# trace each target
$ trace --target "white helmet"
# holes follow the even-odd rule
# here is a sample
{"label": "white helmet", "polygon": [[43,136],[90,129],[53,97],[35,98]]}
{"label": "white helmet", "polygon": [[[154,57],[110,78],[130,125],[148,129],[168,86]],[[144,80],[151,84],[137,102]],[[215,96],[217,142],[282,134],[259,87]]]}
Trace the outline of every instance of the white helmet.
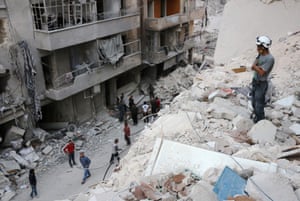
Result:
{"label": "white helmet", "polygon": [[261,45],[265,47],[266,48],[270,48],[270,47],[272,43],[272,41],[269,37],[265,36],[258,36],[256,39],[256,45]]}

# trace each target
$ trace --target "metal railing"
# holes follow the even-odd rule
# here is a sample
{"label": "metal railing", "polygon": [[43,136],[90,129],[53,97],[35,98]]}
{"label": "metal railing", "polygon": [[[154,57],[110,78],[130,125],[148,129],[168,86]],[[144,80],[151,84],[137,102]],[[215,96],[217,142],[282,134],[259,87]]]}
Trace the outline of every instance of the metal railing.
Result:
{"label": "metal railing", "polygon": [[[73,84],[74,81],[76,77],[82,74],[88,73],[92,73],[95,69],[103,68],[105,64],[109,64],[102,61],[96,61],[98,62],[86,63],[80,64],[75,67],[76,69],[61,75],[54,80],[54,88],[58,88],[66,86]],[[140,53],[141,53],[141,47],[140,40],[136,40],[123,44],[124,48],[124,54],[121,59],[125,59],[136,55]]]}

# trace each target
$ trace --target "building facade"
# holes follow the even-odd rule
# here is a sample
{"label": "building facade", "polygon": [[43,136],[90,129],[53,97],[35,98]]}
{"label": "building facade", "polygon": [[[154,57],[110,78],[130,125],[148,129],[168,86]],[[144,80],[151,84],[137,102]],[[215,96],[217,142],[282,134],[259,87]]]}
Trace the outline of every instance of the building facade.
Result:
{"label": "building facade", "polygon": [[69,122],[80,123],[91,119],[104,108],[112,106],[123,87],[129,84],[138,86],[142,77],[147,76],[158,77],[159,73],[168,69],[187,57],[191,58],[193,48],[196,44],[194,40],[193,23],[195,19],[202,19],[205,14],[205,1],[199,1],[197,5],[195,0],[55,0],[0,0],[0,65],[1,98],[0,103],[0,124],[3,128],[0,132],[4,133],[5,128],[15,124],[25,129],[29,120],[34,127],[36,122]]}

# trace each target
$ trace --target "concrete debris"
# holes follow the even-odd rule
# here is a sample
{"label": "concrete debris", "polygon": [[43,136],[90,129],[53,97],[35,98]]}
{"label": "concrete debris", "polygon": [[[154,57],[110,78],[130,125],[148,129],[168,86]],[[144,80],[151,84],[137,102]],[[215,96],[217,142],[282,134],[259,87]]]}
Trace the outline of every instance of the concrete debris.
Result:
{"label": "concrete debris", "polygon": [[6,192],[5,192],[3,197],[1,197],[1,201],[10,201],[16,194],[16,192],[12,191],[8,191]]}
{"label": "concrete debris", "polygon": [[14,151],[11,151],[10,154],[10,156],[14,158],[19,164],[23,166],[31,168],[29,167],[31,167],[29,162],[19,155]]}
{"label": "concrete debris", "polygon": [[20,154],[23,158],[31,163],[38,161],[40,159],[38,155],[33,148],[34,147],[27,147],[29,148],[24,148],[19,151]]}
{"label": "concrete debris", "polygon": [[236,130],[240,132],[247,132],[251,129],[254,124],[253,125],[253,121],[248,118],[246,118],[240,115],[236,116],[232,121],[232,122]]}
{"label": "concrete debris", "polygon": [[17,127],[16,126],[12,126],[8,131],[5,136],[6,136],[4,142],[3,141],[4,146],[9,146],[11,145],[11,141],[17,140],[21,138],[22,138],[25,133],[25,130]]}
{"label": "concrete debris", "polygon": [[270,121],[266,120],[261,120],[251,128],[251,130],[246,134],[256,143],[274,143],[277,129]]}
{"label": "concrete debris", "polygon": [[14,174],[21,169],[19,164],[16,161],[12,160],[0,160],[0,165],[2,170],[8,174]]}
{"label": "concrete debris", "polygon": [[273,103],[276,105],[280,106],[284,108],[291,108],[295,101],[296,100],[294,95],[292,95],[287,97],[286,97],[282,99],[278,100],[275,102]]}
{"label": "concrete debris", "polygon": [[[194,185],[191,189],[191,194],[190,192],[189,197],[194,201],[208,201],[206,200],[213,201],[218,201],[217,197],[215,193],[213,193],[212,189],[213,187],[209,184],[203,181],[200,181],[200,182]],[[200,195],[202,196],[199,196]]]}
{"label": "concrete debris", "polygon": [[52,147],[48,145],[48,146],[43,149],[42,152],[44,155],[48,155],[53,149]]}
{"label": "concrete debris", "polygon": [[24,141],[21,137],[20,139],[10,141],[11,146],[14,150],[18,150],[22,148],[23,144],[23,140]]}
{"label": "concrete debris", "polygon": [[5,187],[10,185],[10,182],[8,178],[1,172],[0,173],[0,189],[4,189]]}
{"label": "concrete debris", "polygon": [[38,138],[41,142],[44,142],[46,138],[49,133],[46,131],[40,128],[34,128],[32,131],[34,136]]}
{"label": "concrete debris", "polygon": [[297,135],[300,135],[300,124],[297,123],[292,125],[289,127],[290,130]]}
{"label": "concrete debris", "polygon": [[269,201],[270,199],[276,201],[294,201],[298,200],[292,186],[291,187],[290,181],[286,178],[277,174],[265,174],[262,173],[255,175],[248,180],[245,191],[246,190],[254,199],[264,201]]}

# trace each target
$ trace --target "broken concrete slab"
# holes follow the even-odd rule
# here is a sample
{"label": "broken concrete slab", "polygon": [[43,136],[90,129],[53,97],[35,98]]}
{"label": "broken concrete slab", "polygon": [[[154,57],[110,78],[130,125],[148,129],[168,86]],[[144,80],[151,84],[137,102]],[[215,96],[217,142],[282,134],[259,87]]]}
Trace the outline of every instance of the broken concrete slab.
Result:
{"label": "broken concrete slab", "polygon": [[248,118],[246,118],[240,115],[239,115],[235,117],[232,122],[236,130],[240,132],[247,132],[251,129],[254,124],[252,120]]}
{"label": "broken concrete slab", "polygon": [[247,134],[252,140],[255,143],[274,143],[276,133],[277,129],[270,121],[266,120],[261,120],[253,126],[249,132]]}
{"label": "broken concrete slab", "polygon": [[36,137],[42,142],[44,142],[46,138],[49,133],[46,131],[40,128],[34,128],[32,131],[35,137]]}
{"label": "broken concrete slab", "polygon": [[[274,201],[294,201],[298,200],[292,186],[291,185],[289,180],[279,174],[272,174],[268,173],[268,174],[261,173],[256,175],[247,180],[246,190],[250,196],[257,200],[265,201],[269,201],[270,199]],[[256,187],[259,186],[259,189]]]}
{"label": "broken concrete slab", "polygon": [[293,113],[293,114],[295,117],[300,118],[300,108],[294,107],[292,107],[291,109]]}
{"label": "broken concrete slab", "polygon": [[5,176],[4,175],[1,171],[0,174],[0,189],[4,189],[5,187],[10,185],[10,183],[11,183],[9,179]]}
{"label": "broken concrete slab", "polygon": [[[227,166],[233,169],[240,169],[241,165],[245,169],[250,168],[254,168],[260,171],[266,172],[270,171],[270,164],[251,160],[235,157],[221,153],[217,152],[210,151],[203,149],[167,140],[163,140],[157,137],[152,153],[150,160],[148,162],[149,165],[145,171],[145,176],[167,173],[171,172],[175,172],[181,169],[189,169],[194,173],[199,176],[203,175],[209,169],[217,167],[221,169],[225,168]],[[175,164],[171,166],[169,164]],[[176,164],[173,162],[176,161]]]}
{"label": "broken concrete slab", "polygon": [[1,197],[1,201],[10,201],[16,194],[16,192],[12,191],[6,191],[3,197]]}
{"label": "broken concrete slab", "polygon": [[26,167],[30,167],[29,168],[31,167],[29,163],[29,162],[19,155],[14,151],[10,151],[10,156],[14,158],[18,163]]}
{"label": "broken concrete slab", "polygon": [[293,104],[296,99],[294,95],[292,95],[287,97],[286,97],[282,99],[278,100],[275,102],[273,103],[276,105],[280,106],[284,108],[290,108]]}
{"label": "broken concrete slab", "polygon": [[21,128],[15,127],[17,126],[12,126],[7,132],[5,135],[5,139],[3,143],[5,147],[6,146],[10,146],[11,145],[10,143],[11,141],[19,139],[23,137],[25,133],[25,130]]}
{"label": "broken concrete slab", "polygon": [[47,146],[42,150],[42,154],[47,155],[54,149],[49,145]]}
{"label": "broken concrete slab", "polygon": [[21,137],[20,139],[10,141],[10,143],[12,147],[14,150],[18,150],[22,148],[23,144],[23,140],[24,141]]}
{"label": "broken concrete slab", "polygon": [[[218,199],[215,193],[212,191],[213,187],[209,184],[207,182],[201,181],[200,182],[193,186],[189,195],[190,198],[194,201],[218,201]],[[199,196],[200,195],[202,196]]]}
{"label": "broken concrete slab", "polygon": [[33,148],[34,147],[27,147],[29,148],[24,148],[19,151],[20,154],[23,158],[31,163],[38,161],[40,159],[38,155]]}
{"label": "broken concrete slab", "polygon": [[207,111],[211,114],[213,118],[218,119],[222,119],[233,120],[237,114],[233,111],[229,109],[221,107],[210,106]]}
{"label": "broken concrete slab", "polygon": [[300,124],[297,123],[292,125],[288,128],[295,134],[298,135],[300,135]]}
{"label": "broken concrete slab", "polygon": [[210,101],[211,101],[216,97],[220,97],[224,98],[228,96],[229,94],[224,91],[225,90],[219,89],[217,90],[216,90],[209,94],[208,99]]}
{"label": "broken concrete slab", "polygon": [[5,169],[3,170],[9,174],[14,173],[20,170],[21,168],[20,166],[16,161],[12,160],[0,160],[0,163],[1,169]]}

